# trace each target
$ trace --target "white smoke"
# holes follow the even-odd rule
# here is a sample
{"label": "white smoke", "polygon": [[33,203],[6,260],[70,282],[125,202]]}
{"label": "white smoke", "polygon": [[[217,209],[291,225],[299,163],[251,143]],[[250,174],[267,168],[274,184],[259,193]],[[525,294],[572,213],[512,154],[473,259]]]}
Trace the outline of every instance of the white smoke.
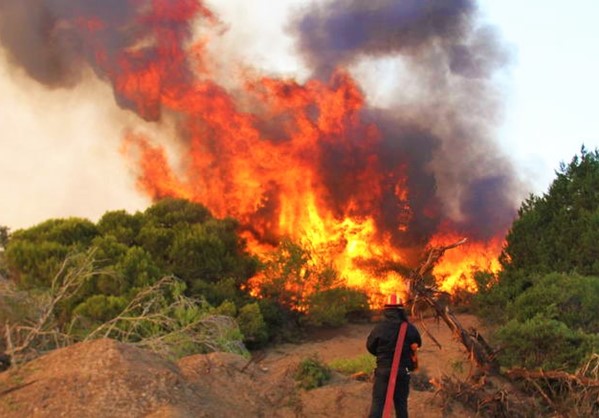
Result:
{"label": "white smoke", "polygon": [[138,123],[136,117],[116,106],[109,86],[91,77],[74,89],[62,90],[48,90],[10,66],[4,54],[0,54],[0,123],[2,129],[0,136],[0,224],[15,229],[31,226],[50,218],[77,216],[95,219],[108,210],[117,209],[134,210],[144,208],[149,202],[135,189],[134,178],[130,173],[125,160],[119,153],[119,145],[124,130],[133,122]]}

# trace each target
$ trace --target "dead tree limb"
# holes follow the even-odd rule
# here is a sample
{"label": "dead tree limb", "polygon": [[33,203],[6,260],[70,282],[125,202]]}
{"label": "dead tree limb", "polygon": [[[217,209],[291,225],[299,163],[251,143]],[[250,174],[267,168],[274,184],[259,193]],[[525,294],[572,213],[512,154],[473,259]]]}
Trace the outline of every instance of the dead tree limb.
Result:
{"label": "dead tree limb", "polygon": [[[431,249],[423,263],[409,274],[408,286],[409,298],[416,307],[417,302],[423,302],[432,307],[437,316],[443,320],[469,352],[471,359],[485,375],[491,375],[502,380],[507,377],[511,381],[519,380],[528,382],[549,408],[560,416],[596,416],[599,409],[599,355],[595,354],[575,375],[562,371],[551,371],[514,369],[500,375],[498,363],[495,357],[496,353],[475,329],[465,330],[442,297],[445,293],[436,288],[434,284],[427,284],[427,276],[447,250],[463,244],[467,241],[463,239],[455,243]],[[487,416],[507,417],[530,416],[527,412],[516,416],[517,411],[533,411],[537,408],[535,399],[530,399],[528,403],[521,399],[516,392],[502,389],[492,393],[483,385],[478,384],[472,380],[461,382],[446,379],[435,382],[438,390],[459,401],[474,408],[477,412]]]}
{"label": "dead tree limb", "polygon": [[430,250],[425,261],[417,268],[412,271],[409,277],[409,297],[413,302],[420,301],[424,302],[434,309],[435,313],[444,321],[458,339],[466,348],[471,359],[481,368],[488,371],[498,372],[499,368],[497,363],[494,358],[493,353],[489,351],[489,346],[484,341],[478,332],[471,333],[465,330],[459,321],[446,304],[441,302],[440,298],[444,293],[439,290],[434,286],[426,284],[425,277],[434,267],[447,250],[457,247],[465,243],[468,239],[464,238],[446,246],[435,247]]}
{"label": "dead tree limb", "polygon": [[442,347],[442,346],[438,341],[432,334],[428,329],[424,323],[422,315],[420,315],[421,325],[425,332],[437,346],[440,350]]}
{"label": "dead tree limb", "polygon": [[4,390],[0,391],[0,398],[11,393],[36,383],[37,380],[32,380],[34,381],[27,382]]}
{"label": "dead tree limb", "polygon": [[588,388],[599,388],[599,380],[590,378],[576,374],[572,374],[562,371],[525,370],[527,369],[518,368],[509,370],[505,374],[512,379],[517,378],[515,379],[537,380],[541,379],[545,380],[562,381]]}

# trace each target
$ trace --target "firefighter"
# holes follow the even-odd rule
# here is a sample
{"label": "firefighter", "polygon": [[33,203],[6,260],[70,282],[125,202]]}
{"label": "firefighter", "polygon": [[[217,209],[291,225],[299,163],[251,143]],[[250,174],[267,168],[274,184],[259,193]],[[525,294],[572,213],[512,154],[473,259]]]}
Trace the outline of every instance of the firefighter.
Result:
{"label": "firefighter", "polygon": [[397,295],[390,295],[384,307],[383,313],[384,319],[374,327],[368,337],[366,345],[367,349],[371,354],[376,356],[376,361],[370,418],[382,418],[386,399],[389,380],[391,374],[393,358],[400,329],[400,325],[405,321],[407,324],[401,354],[398,365],[395,389],[393,395],[393,405],[394,403],[397,418],[408,418],[408,402],[410,374],[417,366],[415,352],[421,345],[421,335],[415,326],[408,322],[404,307]]}

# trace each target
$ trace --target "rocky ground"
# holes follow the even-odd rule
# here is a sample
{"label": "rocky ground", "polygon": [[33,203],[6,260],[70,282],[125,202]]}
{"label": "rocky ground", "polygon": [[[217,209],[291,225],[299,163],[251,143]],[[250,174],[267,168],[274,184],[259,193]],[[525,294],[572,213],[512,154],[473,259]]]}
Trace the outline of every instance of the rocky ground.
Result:
{"label": "rocky ground", "polygon": [[[153,353],[111,340],[102,339],[57,350],[19,367],[0,373],[0,417],[228,417],[365,417],[369,408],[371,383],[336,374],[326,386],[308,391],[297,388],[293,379],[294,370],[302,359],[315,355],[325,363],[335,359],[346,359],[365,354],[365,340],[373,324],[351,324],[339,329],[319,331],[300,344],[286,344],[277,346],[256,354],[253,362],[234,354],[216,353],[186,357],[175,363],[161,358]],[[465,375],[469,373],[469,363],[462,347],[453,337],[445,325],[430,318],[415,322],[423,335],[423,346],[419,356],[421,367],[418,378],[423,381],[440,378],[449,374]],[[456,405],[449,411],[443,411],[442,400],[434,391],[413,390],[410,396],[410,412],[413,417],[430,418],[475,416]],[[458,318],[465,328],[478,325],[474,317],[463,315]],[[423,329],[428,330],[443,347],[439,349]]]}

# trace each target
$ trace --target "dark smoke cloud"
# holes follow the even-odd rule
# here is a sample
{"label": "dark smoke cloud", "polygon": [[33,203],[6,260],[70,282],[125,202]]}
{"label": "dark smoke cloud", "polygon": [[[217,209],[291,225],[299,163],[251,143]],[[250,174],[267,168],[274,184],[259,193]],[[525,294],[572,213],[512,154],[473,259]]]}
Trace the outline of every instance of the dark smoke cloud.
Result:
{"label": "dark smoke cloud", "polygon": [[[342,208],[357,198],[367,201],[368,196],[356,196],[362,173],[369,168],[369,157],[375,154],[385,177],[379,186],[383,197],[372,211],[380,214],[377,221],[382,231],[393,232],[393,241],[399,246],[424,244],[443,222],[449,221],[471,236],[484,239],[504,232],[514,216],[519,184],[510,163],[499,151],[492,134],[501,106],[501,97],[493,83],[493,76],[509,62],[509,53],[493,27],[479,25],[477,17],[478,8],[474,0],[334,0],[325,4],[319,3],[293,21],[299,49],[315,76],[328,80],[333,70],[375,57],[402,57],[410,76],[403,81],[419,89],[418,101],[386,110],[365,109],[362,116],[377,127],[382,139],[374,149],[365,149],[361,142],[365,132],[348,133],[355,145],[352,152],[332,141],[324,141],[322,147],[322,174],[336,207]],[[153,40],[155,25],[165,25],[181,40],[191,31],[187,21],[139,19],[151,0],[0,0],[0,42],[11,62],[44,86],[54,88],[75,86],[89,67],[102,79],[118,80],[120,60],[126,57],[128,69],[142,72],[159,53]],[[160,91],[147,92],[141,89],[126,97],[115,93],[119,105],[136,111],[148,121],[160,118]],[[177,81],[190,75],[184,64],[160,70]],[[275,136],[283,121],[273,120],[258,125],[266,137]],[[404,180],[409,191],[407,201],[397,194],[397,183]],[[94,19],[104,23],[91,33],[85,22],[93,25]],[[105,54],[98,60],[98,45]]]}
{"label": "dark smoke cloud", "polygon": [[473,23],[477,8],[472,0],[336,0],[315,9],[299,18],[296,27],[300,35],[299,47],[305,54],[310,64],[319,72],[348,64],[363,56],[380,56],[398,54],[417,57],[424,51],[436,45],[442,46],[451,71],[465,76],[482,77],[487,74],[506,58],[504,52],[498,49],[491,28],[484,28],[479,31],[473,29]]}
{"label": "dark smoke cloud", "polygon": [[0,0],[0,41],[14,64],[24,69],[29,76],[48,87],[72,87],[80,81],[83,68],[88,64],[94,66],[95,60],[84,42],[79,29],[73,25],[72,18],[96,17],[111,24],[98,34],[102,39],[102,44],[110,47],[109,51],[118,51],[135,41],[124,27],[125,23],[130,21],[136,10],[129,1],[115,0],[80,0],[76,2],[67,0]]}
{"label": "dark smoke cloud", "polygon": [[[493,27],[479,24],[477,3],[470,0],[336,0],[319,4],[296,18],[293,28],[301,52],[316,77],[327,78],[334,69],[347,67],[364,59],[386,57],[400,57],[408,70],[408,76],[402,80],[420,91],[416,102],[384,110],[366,110],[364,117],[378,126],[382,136],[382,144],[377,152],[383,168],[388,174],[389,184],[383,187],[384,192],[379,223],[385,231],[394,231],[394,238],[397,244],[425,242],[441,224],[449,224],[473,238],[488,239],[506,231],[514,217],[521,186],[512,165],[492,139],[501,106],[501,96],[493,83],[493,76],[510,62],[510,53]],[[393,195],[398,166],[408,167],[409,205],[412,211],[407,217],[402,215],[401,202]],[[402,219],[409,219],[408,229],[397,231]],[[335,166],[332,158],[324,164]]]}
{"label": "dark smoke cloud", "polygon": [[[0,42],[12,64],[23,69],[30,77],[49,88],[67,88],[75,86],[81,81],[84,70],[92,69],[98,77],[114,84],[119,83],[122,73],[135,71],[142,72],[147,71],[160,54],[169,54],[165,49],[160,49],[160,31],[169,30],[169,36],[175,36],[181,46],[191,33],[191,23],[174,12],[169,13],[168,8],[179,8],[185,11],[197,8],[204,12],[203,3],[192,0],[167,1],[153,5],[151,0],[0,0]],[[120,107],[134,110],[147,121],[160,119],[159,89],[152,90],[140,87],[138,91],[128,95],[121,94],[115,88],[115,98]],[[172,58],[172,68],[161,68],[156,71],[161,76],[167,74],[174,79],[182,80],[190,77],[190,72],[179,60]],[[163,12],[159,19],[149,14],[152,5]],[[168,82],[164,76],[157,83]],[[171,51],[174,55],[180,51]],[[161,62],[170,62],[167,58]]]}

